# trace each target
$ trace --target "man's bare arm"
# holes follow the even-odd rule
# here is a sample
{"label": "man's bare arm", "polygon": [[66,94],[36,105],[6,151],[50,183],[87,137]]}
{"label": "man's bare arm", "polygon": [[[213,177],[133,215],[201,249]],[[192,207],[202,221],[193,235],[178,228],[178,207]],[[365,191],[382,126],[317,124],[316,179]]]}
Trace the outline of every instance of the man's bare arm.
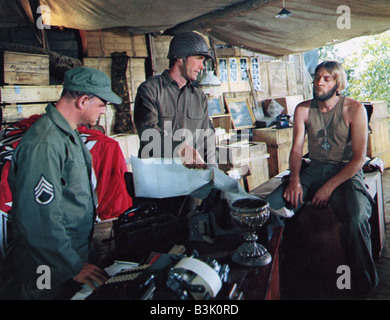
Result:
{"label": "man's bare arm", "polygon": [[301,187],[299,175],[301,167],[303,153],[303,149],[305,138],[305,125],[307,121],[308,117],[308,112],[309,102],[304,102],[298,105],[295,110],[294,115],[293,142],[292,148],[290,154],[289,162],[290,170],[290,174],[289,183],[285,190],[283,195],[284,199],[288,202],[294,207],[298,206],[299,202],[303,202],[302,195],[303,197],[302,185]]}
{"label": "man's bare arm", "polygon": [[350,99],[348,99],[344,119],[351,129],[351,133],[353,157],[350,162],[347,163],[340,172],[326,182],[317,192],[313,198],[312,203],[315,206],[321,207],[327,204],[332,193],[337,187],[347,180],[353,177],[363,166],[365,162],[367,144],[368,134],[367,115],[364,106],[358,102]]}

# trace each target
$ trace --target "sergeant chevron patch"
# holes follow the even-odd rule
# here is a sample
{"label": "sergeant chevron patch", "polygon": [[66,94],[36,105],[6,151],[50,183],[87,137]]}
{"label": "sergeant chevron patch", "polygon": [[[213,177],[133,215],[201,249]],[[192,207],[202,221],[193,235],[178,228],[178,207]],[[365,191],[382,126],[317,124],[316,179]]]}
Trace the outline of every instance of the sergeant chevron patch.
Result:
{"label": "sergeant chevron patch", "polygon": [[35,199],[38,204],[45,205],[49,204],[54,198],[54,188],[52,184],[48,181],[47,181],[43,175],[42,175],[38,183],[34,189]]}

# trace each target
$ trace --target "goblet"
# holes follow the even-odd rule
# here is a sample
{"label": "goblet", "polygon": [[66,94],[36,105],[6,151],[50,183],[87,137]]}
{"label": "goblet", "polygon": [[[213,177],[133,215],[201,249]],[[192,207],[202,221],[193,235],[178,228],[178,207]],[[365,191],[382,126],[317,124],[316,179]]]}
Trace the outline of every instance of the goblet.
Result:
{"label": "goblet", "polygon": [[256,233],[257,229],[261,227],[269,218],[270,214],[268,201],[260,199],[245,198],[234,201],[230,206],[230,213],[234,222],[243,228],[245,232],[244,236],[245,242],[240,246],[232,256],[232,260],[236,263],[243,266],[263,266],[269,264],[272,260],[272,256],[263,245],[257,243],[258,237]]}

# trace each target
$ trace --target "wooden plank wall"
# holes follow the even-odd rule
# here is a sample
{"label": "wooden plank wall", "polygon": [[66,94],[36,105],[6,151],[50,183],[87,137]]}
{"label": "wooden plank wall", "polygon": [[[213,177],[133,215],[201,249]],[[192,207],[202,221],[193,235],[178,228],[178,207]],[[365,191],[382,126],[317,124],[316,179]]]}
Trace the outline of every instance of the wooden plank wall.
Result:
{"label": "wooden plank wall", "polygon": [[[84,44],[84,57],[83,61],[85,66],[92,67],[105,72],[111,79],[111,67],[112,63],[111,54],[115,52],[125,52],[129,57],[126,75],[129,90],[130,104],[130,112],[133,114],[135,96],[139,85],[146,80],[145,64],[148,53],[145,35],[132,35],[124,28],[111,28],[113,29],[89,31],[82,32],[82,36]],[[100,123],[105,129],[108,136],[114,134],[113,130],[115,115],[115,108],[112,106],[108,106],[106,114],[102,115]]]}
{"label": "wooden plank wall", "polygon": [[132,35],[124,28],[112,28],[112,29],[89,31],[85,31],[83,34],[84,40],[86,47],[84,51],[84,56],[89,57],[111,57],[111,54],[115,52],[126,52],[128,56],[133,57],[144,58],[148,57],[148,53],[146,43],[146,39],[144,35]]}
{"label": "wooden plank wall", "polygon": [[370,102],[363,102],[364,105],[367,105],[372,108],[372,113],[369,125],[371,130],[369,136],[367,150],[367,156],[373,158],[377,157],[383,160],[385,164],[385,168],[390,168],[390,143],[389,122],[390,118],[388,109],[388,105],[386,101],[372,101]]}

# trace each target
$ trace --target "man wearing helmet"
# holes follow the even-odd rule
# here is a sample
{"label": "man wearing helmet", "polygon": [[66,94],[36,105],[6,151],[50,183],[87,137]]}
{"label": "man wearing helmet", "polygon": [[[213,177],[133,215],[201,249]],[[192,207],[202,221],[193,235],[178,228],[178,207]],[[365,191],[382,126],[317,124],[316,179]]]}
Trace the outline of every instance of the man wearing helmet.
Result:
{"label": "man wearing helmet", "polygon": [[208,115],[206,98],[203,92],[193,83],[204,68],[204,60],[211,58],[206,42],[202,36],[194,32],[185,32],[175,36],[171,41],[168,55],[169,61],[169,68],[160,75],[151,77],[139,86],[135,101],[134,118],[140,140],[139,157],[144,158],[152,157],[161,158],[180,158],[184,166],[192,168],[205,168],[207,164],[213,164],[215,160],[215,148],[214,131]]}

